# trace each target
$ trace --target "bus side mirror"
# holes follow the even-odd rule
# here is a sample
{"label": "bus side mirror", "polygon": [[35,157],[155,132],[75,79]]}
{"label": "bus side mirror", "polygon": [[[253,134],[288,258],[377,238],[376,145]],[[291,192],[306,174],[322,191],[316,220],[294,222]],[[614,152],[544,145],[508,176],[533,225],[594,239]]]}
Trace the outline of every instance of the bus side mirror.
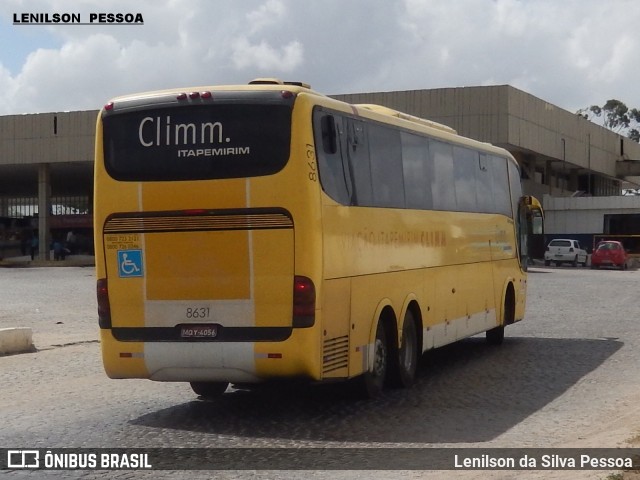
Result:
{"label": "bus side mirror", "polygon": [[527,217],[528,217],[530,233],[538,235],[543,234],[544,230],[544,214],[540,203],[534,196],[523,196],[521,199],[521,208],[525,208],[527,211]]}

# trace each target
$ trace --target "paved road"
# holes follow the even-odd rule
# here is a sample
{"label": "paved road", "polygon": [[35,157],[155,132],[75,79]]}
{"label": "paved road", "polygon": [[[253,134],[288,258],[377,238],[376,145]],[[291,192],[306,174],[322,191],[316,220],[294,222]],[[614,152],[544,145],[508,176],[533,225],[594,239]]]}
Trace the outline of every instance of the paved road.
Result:
{"label": "paved road", "polygon": [[[412,389],[391,391],[376,401],[355,400],[345,388],[268,389],[250,392],[235,391],[212,403],[198,400],[187,385],[134,380],[109,380],[102,371],[96,328],[93,268],[47,268],[39,269],[0,269],[0,326],[32,326],[38,353],[0,357],[0,446],[29,448],[94,447],[279,447],[329,446],[384,447],[620,447],[640,432],[640,339],[638,297],[640,271],[596,271],[567,268],[534,268],[529,277],[529,300],[526,320],[507,329],[507,338],[501,347],[490,347],[479,336],[427,354],[422,360],[416,384]],[[451,472],[288,472],[217,472],[215,478],[447,478]],[[519,472],[456,472],[456,478],[523,478]],[[140,472],[72,472],[83,478],[140,478]],[[572,472],[567,478],[605,478],[604,472]],[[188,478],[210,478],[210,472],[190,472]],[[69,472],[46,472],[51,477],[70,478]],[[171,473],[155,472],[147,478],[170,477]],[[555,478],[553,472],[545,472],[536,478]],[[23,478],[24,472],[15,472],[12,477]]]}

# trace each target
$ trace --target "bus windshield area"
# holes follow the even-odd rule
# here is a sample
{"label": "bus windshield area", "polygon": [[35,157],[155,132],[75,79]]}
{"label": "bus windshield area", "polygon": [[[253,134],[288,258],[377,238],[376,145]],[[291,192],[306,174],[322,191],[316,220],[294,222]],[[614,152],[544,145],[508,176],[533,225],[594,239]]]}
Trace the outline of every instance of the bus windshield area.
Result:
{"label": "bus windshield area", "polygon": [[103,146],[105,166],[109,174],[118,181],[163,181],[238,178],[267,175],[275,173],[284,167],[289,157],[291,129],[291,105],[251,103],[247,104],[217,103],[208,105],[192,105],[169,107],[141,108],[103,114],[104,136]]}

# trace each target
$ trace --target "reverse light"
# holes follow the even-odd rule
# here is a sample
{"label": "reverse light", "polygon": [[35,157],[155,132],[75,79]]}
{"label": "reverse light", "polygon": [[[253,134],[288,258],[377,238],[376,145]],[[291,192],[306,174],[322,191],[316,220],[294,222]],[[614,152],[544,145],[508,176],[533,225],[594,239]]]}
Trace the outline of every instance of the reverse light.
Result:
{"label": "reverse light", "polygon": [[107,329],[111,328],[111,318],[109,297],[108,290],[108,283],[106,278],[97,279],[97,299],[98,309],[99,327],[103,329]]}
{"label": "reverse light", "polygon": [[315,310],[316,296],[315,287],[313,281],[307,277],[303,276],[294,276],[293,306],[293,327],[299,328],[312,327],[315,321]]}

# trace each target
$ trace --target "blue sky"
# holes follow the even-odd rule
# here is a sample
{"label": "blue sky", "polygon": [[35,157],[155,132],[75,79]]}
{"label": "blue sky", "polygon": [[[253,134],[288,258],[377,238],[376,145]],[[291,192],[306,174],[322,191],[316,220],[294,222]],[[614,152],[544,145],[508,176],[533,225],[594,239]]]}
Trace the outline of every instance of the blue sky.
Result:
{"label": "blue sky", "polygon": [[59,48],[61,44],[61,40],[51,33],[49,29],[37,26],[37,27],[30,26],[14,27],[11,16],[3,15],[0,19],[0,63],[14,75],[19,73],[29,53],[40,48]]}
{"label": "blue sky", "polygon": [[[268,0],[18,0],[4,0],[0,5],[0,115],[54,111],[97,109],[114,96],[153,89],[246,82],[255,77],[272,76],[308,82],[317,90],[326,94],[508,84],[571,111],[614,98],[640,108],[640,93],[636,79],[640,77],[640,29],[640,8],[636,0]],[[13,26],[13,14],[36,13],[143,13],[143,26]]]}

